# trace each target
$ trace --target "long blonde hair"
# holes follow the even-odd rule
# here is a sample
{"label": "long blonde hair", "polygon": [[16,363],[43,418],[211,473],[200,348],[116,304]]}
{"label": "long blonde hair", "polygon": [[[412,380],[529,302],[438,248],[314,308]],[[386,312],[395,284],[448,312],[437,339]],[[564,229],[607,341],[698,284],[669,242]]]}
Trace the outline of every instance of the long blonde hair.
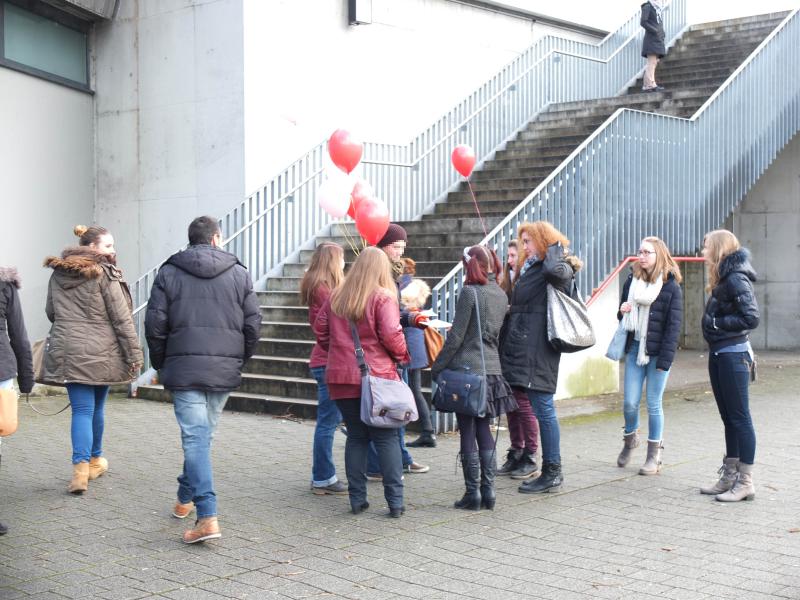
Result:
{"label": "long blonde hair", "polygon": [[317,246],[312,256],[311,263],[303,277],[300,286],[300,292],[301,302],[306,306],[310,306],[313,300],[313,296],[320,285],[326,285],[331,291],[339,286],[344,279],[344,275],[341,263],[344,255],[343,247],[331,242],[325,242]]}
{"label": "long blonde hair", "polygon": [[376,247],[368,247],[362,251],[352,266],[344,283],[334,290],[331,297],[331,310],[338,316],[354,321],[358,321],[363,318],[369,298],[375,292],[384,293],[388,296],[397,299],[397,289],[392,272],[392,266],[386,253]]}
{"label": "long blonde hair", "polygon": [[638,279],[651,283],[655,282],[655,278],[661,273],[663,283],[666,282],[670,273],[673,275],[676,283],[680,284],[682,277],[680,269],[663,240],[654,236],[649,236],[642,239],[642,242],[647,242],[653,245],[656,253],[656,261],[654,266],[649,274],[644,270],[638,262],[633,265],[633,275]]}
{"label": "long blonde hair", "polygon": [[715,288],[719,283],[720,278],[719,273],[719,266],[723,259],[734,252],[740,249],[740,243],[733,233],[724,229],[709,231],[704,237],[704,245],[708,249],[705,255],[708,277],[708,283],[705,290],[709,292]]}

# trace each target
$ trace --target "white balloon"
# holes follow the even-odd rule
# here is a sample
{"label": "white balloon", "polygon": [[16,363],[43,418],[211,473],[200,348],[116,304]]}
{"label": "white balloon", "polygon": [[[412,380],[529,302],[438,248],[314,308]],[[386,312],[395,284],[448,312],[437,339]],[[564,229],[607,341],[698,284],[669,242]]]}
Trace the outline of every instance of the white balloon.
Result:
{"label": "white balloon", "polygon": [[320,186],[317,191],[317,200],[321,208],[334,218],[340,218],[347,214],[351,199],[351,195],[354,184],[352,178],[341,172],[341,176],[335,175],[325,180]]}

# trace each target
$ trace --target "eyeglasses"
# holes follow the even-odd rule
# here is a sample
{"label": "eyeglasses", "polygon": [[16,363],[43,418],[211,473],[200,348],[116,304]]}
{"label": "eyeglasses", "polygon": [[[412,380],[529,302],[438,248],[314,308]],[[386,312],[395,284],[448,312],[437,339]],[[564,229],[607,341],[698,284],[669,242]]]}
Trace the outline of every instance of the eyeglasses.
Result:
{"label": "eyeglasses", "polygon": [[637,254],[639,256],[645,257],[656,253],[655,251],[651,251],[645,250],[640,249]]}

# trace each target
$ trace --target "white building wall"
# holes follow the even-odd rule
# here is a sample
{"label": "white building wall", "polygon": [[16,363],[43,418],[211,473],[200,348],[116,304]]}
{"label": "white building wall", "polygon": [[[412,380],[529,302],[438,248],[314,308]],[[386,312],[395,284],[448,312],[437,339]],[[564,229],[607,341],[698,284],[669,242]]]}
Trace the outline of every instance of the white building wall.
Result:
{"label": "white building wall", "polygon": [[93,102],[90,94],[58,85],[12,70],[0,68],[0,208],[4,224],[3,233],[0,237],[0,265],[17,267],[24,285],[20,293],[30,339],[42,338],[50,327],[43,311],[50,270],[42,267],[44,256],[60,253],[64,247],[75,242],[72,230],[75,224],[91,224],[94,193],[93,186],[94,173],[92,136]]}
{"label": "white building wall", "polygon": [[94,60],[95,71],[97,163],[96,220],[113,231],[116,237],[120,263],[133,279],[185,244],[188,223],[199,214],[223,215],[244,198],[244,160],[243,21],[241,0],[124,0],[114,21],[98,24],[96,30]]}
{"label": "white building wall", "polygon": [[[366,141],[405,144],[495,74],[539,38],[548,34],[594,42],[597,38],[538,24],[525,19],[445,0],[372,0],[372,24],[348,26],[347,1],[244,0],[245,30],[245,94],[247,191],[252,192],[339,127],[347,128]],[[540,6],[532,9],[550,14],[550,7]]]}

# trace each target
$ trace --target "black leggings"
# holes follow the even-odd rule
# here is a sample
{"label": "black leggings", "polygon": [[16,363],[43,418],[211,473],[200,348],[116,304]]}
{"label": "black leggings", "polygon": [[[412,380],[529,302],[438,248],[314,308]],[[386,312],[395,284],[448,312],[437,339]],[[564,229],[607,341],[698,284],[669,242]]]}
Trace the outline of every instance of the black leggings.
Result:
{"label": "black leggings", "polygon": [[479,452],[490,451],[494,448],[495,442],[490,430],[490,417],[485,417],[479,418],[456,413],[460,436],[461,453],[465,454]]}

